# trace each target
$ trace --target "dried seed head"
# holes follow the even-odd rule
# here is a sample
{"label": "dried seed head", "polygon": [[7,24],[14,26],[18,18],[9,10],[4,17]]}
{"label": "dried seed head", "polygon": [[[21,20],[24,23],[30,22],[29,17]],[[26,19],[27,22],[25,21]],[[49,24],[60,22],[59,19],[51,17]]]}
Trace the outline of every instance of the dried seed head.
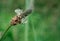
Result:
{"label": "dried seed head", "polygon": [[11,21],[11,25],[15,25],[19,23],[21,23],[21,18],[17,16],[14,16]]}

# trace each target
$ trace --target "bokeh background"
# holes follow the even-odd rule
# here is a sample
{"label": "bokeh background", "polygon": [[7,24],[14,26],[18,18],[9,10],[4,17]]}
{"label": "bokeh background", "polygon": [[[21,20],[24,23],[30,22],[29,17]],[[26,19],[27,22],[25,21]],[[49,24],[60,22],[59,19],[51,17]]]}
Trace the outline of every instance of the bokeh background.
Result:
{"label": "bokeh background", "polygon": [[[28,22],[23,24],[19,24],[15,26],[12,26],[7,33],[6,38],[1,41],[60,41],[60,0],[34,0],[34,4],[33,2],[34,6],[34,8],[33,12],[29,15],[27,19],[28,21]],[[26,3],[27,1],[27,5],[29,3],[28,0],[0,0],[0,39],[3,33],[7,28],[9,25],[11,18],[16,15],[14,11],[16,8],[20,8],[24,10],[26,9]],[[27,7],[28,8],[30,6],[27,6]]]}

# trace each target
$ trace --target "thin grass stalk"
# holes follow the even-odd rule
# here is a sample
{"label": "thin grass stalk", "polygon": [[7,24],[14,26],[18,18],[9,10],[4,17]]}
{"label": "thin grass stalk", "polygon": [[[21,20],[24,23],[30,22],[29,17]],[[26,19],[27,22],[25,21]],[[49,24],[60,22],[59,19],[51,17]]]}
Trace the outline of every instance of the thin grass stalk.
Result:
{"label": "thin grass stalk", "polygon": [[37,41],[37,34],[34,28],[34,27],[33,23],[32,26],[34,37],[34,41]]}
{"label": "thin grass stalk", "polygon": [[[25,41],[29,41],[28,38],[28,33],[29,27],[28,29],[29,26],[28,19],[25,24]],[[26,8],[25,6],[26,10],[29,9],[33,9],[33,1],[35,0],[26,0]]]}
{"label": "thin grass stalk", "polygon": [[29,28],[27,27],[29,27],[28,23],[28,19],[27,22],[25,24],[25,41],[28,41],[28,32]]}
{"label": "thin grass stalk", "polygon": [[5,36],[10,28],[11,28],[12,24],[11,26],[10,24],[3,34],[0,40],[0,41],[5,40],[3,39],[7,36]]}

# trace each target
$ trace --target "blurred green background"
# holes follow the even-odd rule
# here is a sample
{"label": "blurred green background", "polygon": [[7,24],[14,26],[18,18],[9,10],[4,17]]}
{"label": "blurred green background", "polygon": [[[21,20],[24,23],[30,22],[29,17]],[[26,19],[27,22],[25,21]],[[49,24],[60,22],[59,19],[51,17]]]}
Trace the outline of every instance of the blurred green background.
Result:
{"label": "blurred green background", "polygon": [[[12,26],[7,33],[6,38],[2,40],[5,41],[60,41],[60,0],[34,0],[34,9],[33,13],[29,15],[27,19],[29,21],[27,23],[23,24],[19,24],[15,26]],[[25,2],[28,0],[0,0],[0,37],[1,39],[2,34],[7,28],[12,17],[16,15],[14,11],[16,8],[20,8],[24,10],[25,10],[26,4]]]}

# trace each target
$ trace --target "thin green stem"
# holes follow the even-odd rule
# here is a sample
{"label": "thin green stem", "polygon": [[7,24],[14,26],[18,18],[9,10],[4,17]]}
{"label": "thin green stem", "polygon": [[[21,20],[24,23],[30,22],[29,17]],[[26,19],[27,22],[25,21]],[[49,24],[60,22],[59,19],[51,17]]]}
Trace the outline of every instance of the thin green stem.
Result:
{"label": "thin green stem", "polygon": [[28,31],[29,30],[28,26],[29,28],[28,23],[28,19],[27,22],[25,24],[25,41],[28,41]]}
{"label": "thin green stem", "polygon": [[34,40],[37,41],[37,35],[35,30],[34,27],[32,27],[34,36]]}
{"label": "thin green stem", "polygon": [[11,27],[13,25],[8,26],[8,27],[3,34],[0,40],[1,41],[3,40],[6,34]]}

